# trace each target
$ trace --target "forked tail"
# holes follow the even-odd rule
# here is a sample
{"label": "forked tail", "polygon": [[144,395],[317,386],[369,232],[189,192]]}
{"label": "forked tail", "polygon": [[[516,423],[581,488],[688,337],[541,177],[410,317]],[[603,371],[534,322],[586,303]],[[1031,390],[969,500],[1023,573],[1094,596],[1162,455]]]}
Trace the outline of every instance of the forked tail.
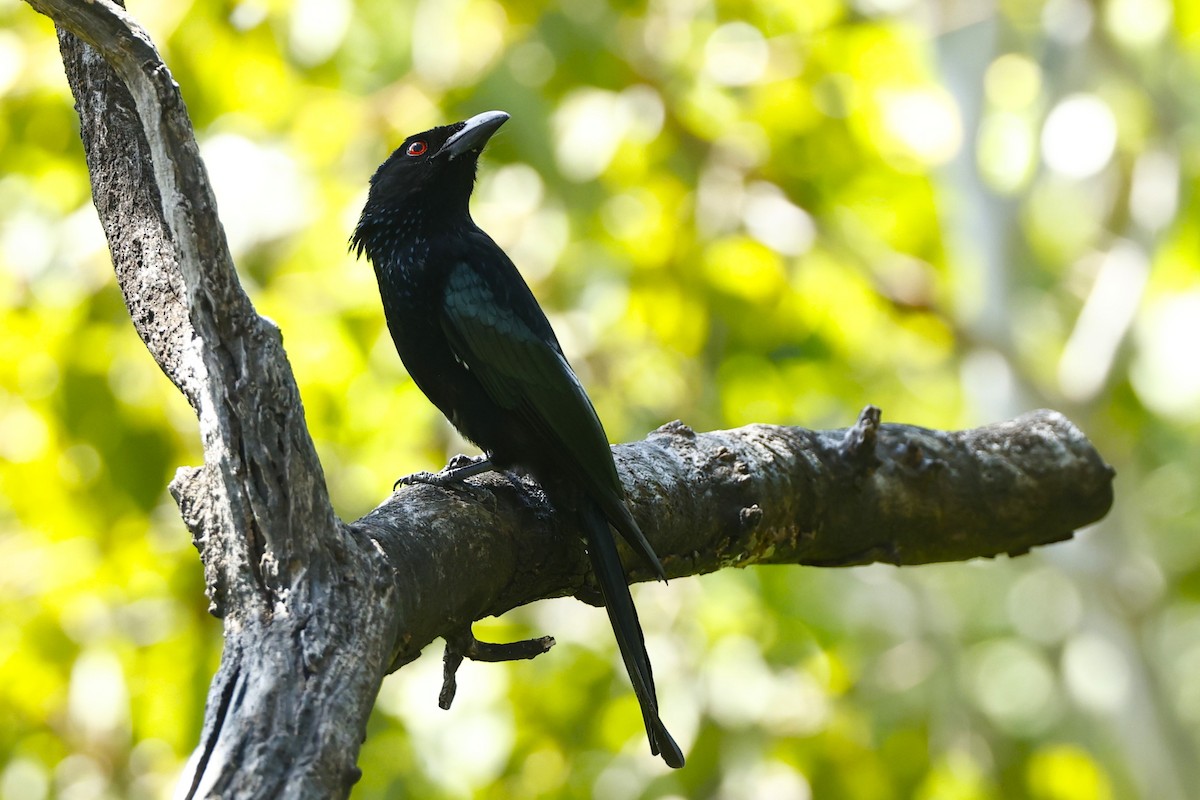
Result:
{"label": "forked tail", "polygon": [[665,727],[659,716],[653,675],[642,632],[619,555],[612,529],[600,508],[589,499],[581,499],[578,506],[580,523],[585,533],[589,556],[621,654],[641,708],[651,749],[673,768],[683,767],[685,759],[682,752]]}

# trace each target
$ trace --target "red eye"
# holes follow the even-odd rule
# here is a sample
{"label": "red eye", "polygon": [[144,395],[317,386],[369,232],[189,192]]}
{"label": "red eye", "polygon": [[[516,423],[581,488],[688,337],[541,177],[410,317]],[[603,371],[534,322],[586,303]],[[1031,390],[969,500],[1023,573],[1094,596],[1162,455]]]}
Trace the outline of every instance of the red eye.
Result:
{"label": "red eye", "polygon": [[406,153],[408,156],[415,157],[422,155],[427,151],[427,144],[423,141],[415,141],[408,146]]}

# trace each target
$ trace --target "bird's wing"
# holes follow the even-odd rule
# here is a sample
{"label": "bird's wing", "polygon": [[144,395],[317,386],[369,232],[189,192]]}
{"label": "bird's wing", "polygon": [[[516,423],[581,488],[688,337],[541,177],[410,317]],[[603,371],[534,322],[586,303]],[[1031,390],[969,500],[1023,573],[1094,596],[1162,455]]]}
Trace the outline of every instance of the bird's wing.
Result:
{"label": "bird's wing", "polygon": [[587,479],[609,490],[620,488],[603,427],[586,393],[562,353],[545,316],[506,257],[489,253],[490,258],[503,258],[503,265],[489,263],[483,269],[512,269],[516,281],[491,279],[469,260],[459,260],[448,274],[443,300],[443,327],[456,356],[477,378],[493,401],[523,418],[545,441],[546,446],[560,449],[566,457],[562,460],[567,468],[580,470]]}
{"label": "bird's wing", "polygon": [[659,578],[666,579],[661,563],[628,508],[604,429],[583,387],[569,365],[540,306],[507,256],[489,239],[468,258],[456,259],[446,279],[442,313],[443,330],[458,359],[471,371],[494,402],[516,414],[535,432],[554,459],[601,508],[619,533],[643,557]]}

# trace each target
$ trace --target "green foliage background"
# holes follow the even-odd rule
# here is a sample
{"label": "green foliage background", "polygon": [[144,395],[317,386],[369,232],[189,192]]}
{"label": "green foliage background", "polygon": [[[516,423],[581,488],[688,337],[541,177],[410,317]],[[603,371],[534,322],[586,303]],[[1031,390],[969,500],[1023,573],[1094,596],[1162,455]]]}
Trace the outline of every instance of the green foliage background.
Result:
{"label": "green foliage background", "polygon": [[[381,500],[398,474],[437,467],[464,445],[406,378],[387,337],[370,268],[345,253],[370,172],[407,133],[497,107],[514,115],[483,158],[475,216],[514,256],[546,308],[615,441],[633,439],[676,417],[702,429],[756,422],[846,426],[865,403],[881,405],[886,419],[943,428],[985,424],[1037,406],[1057,407],[1079,423],[1119,471],[1111,516],[1073,541],[1017,559],[916,568],[732,570],[637,591],[668,724],[689,753],[688,769],[671,773],[651,757],[602,612],[568,600],[541,603],[480,627],[485,639],[552,633],[560,646],[534,663],[464,666],[454,710],[437,710],[438,649],[386,681],[362,751],[358,797],[1040,798],[1188,798],[1200,782],[1200,446],[1200,214],[1200,7],[1188,0],[1034,0],[939,5],[915,0],[622,0],[513,3],[496,0],[263,0],[132,4],[162,50],[192,111],[243,279],[259,310],[280,324],[339,514],[353,519]],[[165,798],[198,736],[206,687],[219,657],[220,624],[207,615],[200,566],[165,488],[176,467],[200,461],[194,418],[137,341],[111,274],[50,23],[16,0],[0,1],[0,798]]]}

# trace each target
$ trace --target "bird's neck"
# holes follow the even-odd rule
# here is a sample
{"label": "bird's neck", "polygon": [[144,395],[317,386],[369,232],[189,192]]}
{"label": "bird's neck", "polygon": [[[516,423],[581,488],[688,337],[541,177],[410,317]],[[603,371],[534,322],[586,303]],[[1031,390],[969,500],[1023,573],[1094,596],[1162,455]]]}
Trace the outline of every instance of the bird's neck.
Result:
{"label": "bird's neck", "polygon": [[469,214],[468,202],[465,198],[460,202],[384,204],[366,206],[356,229],[352,245],[377,265],[419,262],[428,253],[429,242],[441,236],[474,229],[475,225]]}

